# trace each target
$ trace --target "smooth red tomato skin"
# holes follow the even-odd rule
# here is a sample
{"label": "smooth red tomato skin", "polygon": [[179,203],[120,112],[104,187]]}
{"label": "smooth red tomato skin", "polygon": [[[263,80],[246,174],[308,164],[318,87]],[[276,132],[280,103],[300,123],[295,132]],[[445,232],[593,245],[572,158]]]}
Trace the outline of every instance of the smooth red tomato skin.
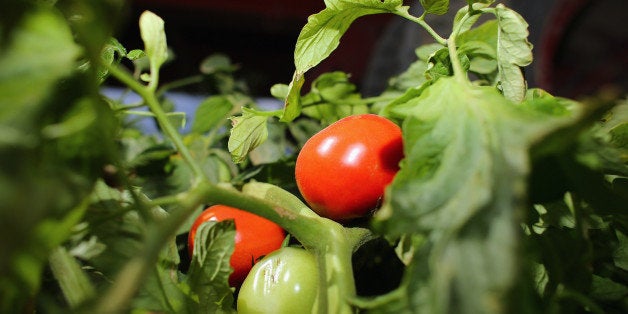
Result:
{"label": "smooth red tomato skin", "polygon": [[229,284],[234,287],[239,287],[251,269],[254,263],[262,257],[280,248],[285,238],[285,231],[278,225],[264,218],[243,210],[223,205],[213,205],[206,209],[197,217],[192,226],[188,236],[188,248],[190,256],[193,254],[194,240],[198,227],[204,222],[213,220],[218,221],[233,219],[235,223],[236,234],[235,241],[235,248],[230,260],[230,265],[234,270],[229,279]]}
{"label": "smooth red tomato skin", "polygon": [[390,183],[399,169],[399,163],[403,156],[403,146],[401,129],[391,121],[375,114],[365,114],[346,117],[332,124],[310,138],[302,148],[297,158],[295,173],[297,186],[302,195],[315,212],[322,216],[338,221],[342,221],[363,216],[376,208],[381,200],[386,186]]}

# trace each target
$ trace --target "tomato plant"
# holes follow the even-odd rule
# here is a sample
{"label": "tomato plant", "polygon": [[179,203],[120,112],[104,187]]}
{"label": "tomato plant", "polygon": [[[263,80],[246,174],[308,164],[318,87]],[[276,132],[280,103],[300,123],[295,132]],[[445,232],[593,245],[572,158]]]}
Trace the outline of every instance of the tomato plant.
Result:
{"label": "tomato plant", "polygon": [[204,210],[195,220],[190,230],[188,238],[188,249],[191,256],[193,255],[193,251],[196,233],[200,225],[208,221],[222,221],[230,219],[234,220],[236,233],[235,236],[235,248],[230,259],[230,264],[234,271],[229,278],[229,284],[235,287],[240,285],[251,269],[254,264],[262,257],[280,248],[285,238],[285,232],[280,226],[266,219],[246,211],[223,205],[213,205]]}
{"label": "tomato plant", "polygon": [[315,305],[318,292],[319,273],[315,256],[303,249],[292,247],[285,247],[268,255],[255,265],[243,283],[238,295],[237,304],[238,313],[304,313],[315,312]]}
{"label": "tomato plant", "polygon": [[344,118],[330,125],[311,137],[301,149],[296,161],[295,172],[296,182],[301,193],[312,209],[322,216],[341,221],[363,216],[375,209],[381,201],[385,188],[393,179],[399,168],[399,163],[403,157],[403,147],[401,130],[397,125],[383,117],[372,114],[363,114]]}
{"label": "tomato plant", "polygon": [[[229,58],[217,54],[206,58],[191,77],[168,79],[160,73],[172,58],[163,19],[148,10],[138,17],[143,47],[128,49],[114,37],[124,6],[121,0],[10,1],[0,9],[0,233],[0,313],[71,312],[124,313],[235,313],[237,290],[232,287],[240,278],[231,278],[232,268],[249,267],[265,252],[244,252],[241,248],[278,246],[287,234],[290,244],[307,250],[283,249],[275,264],[306,253],[308,257],[290,265],[288,283],[259,298],[256,284],[246,284],[241,292],[241,310],[265,305],[300,306],[323,313],[581,313],[627,313],[628,309],[628,223],[625,206],[628,202],[628,104],[624,92],[607,91],[583,100],[568,99],[529,85],[523,72],[533,59],[526,21],[511,8],[491,0],[467,0],[457,9],[447,0],[418,1],[419,16],[400,0],[327,0],[323,10],[310,16],[295,43],[294,73],[287,84],[275,84],[269,93],[284,105],[269,109],[248,93]],[[350,80],[351,75],[337,71],[314,78],[309,89],[305,88],[307,72],[331,55],[355,20],[372,14],[391,14],[414,23],[434,41],[416,48],[416,60],[390,82],[382,94],[365,97]],[[195,99],[194,114],[183,112],[174,99],[185,87],[213,92]],[[317,292],[313,307],[309,288],[299,302],[280,302],[295,291],[292,279],[306,279]],[[216,220],[190,226],[205,204],[217,204]],[[453,17],[449,31],[432,29],[433,16]],[[268,221],[242,228],[241,218],[254,214]],[[109,83],[122,86],[121,95],[138,96],[130,99],[104,93]],[[253,234],[253,242],[243,241],[246,230],[272,231],[274,236]],[[257,264],[252,282],[273,264]],[[137,121],[158,123],[152,132]],[[373,215],[351,220],[377,207]],[[192,259],[185,259],[195,244]]]}

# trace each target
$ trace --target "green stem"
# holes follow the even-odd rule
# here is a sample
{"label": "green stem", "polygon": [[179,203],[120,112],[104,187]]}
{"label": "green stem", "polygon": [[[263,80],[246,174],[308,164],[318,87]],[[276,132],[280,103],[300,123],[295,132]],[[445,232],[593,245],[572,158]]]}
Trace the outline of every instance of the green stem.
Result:
{"label": "green stem", "polygon": [[200,75],[196,75],[194,76],[188,77],[163,84],[156,92],[156,95],[160,96],[164,94],[166,91],[197,83],[202,82],[204,76]]}
{"label": "green stem", "polygon": [[81,305],[81,303],[89,299],[95,295],[95,290],[86,274],[84,273],[79,264],[71,254],[63,247],[60,246],[53,250],[49,257],[50,269],[57,280],[65,298],[71,308],[75,309]]}
{"label": "green stem", "polygon": [[155,117],[164,133],[169,137],[178,151],[191,169],[195,176],[195,184],[206,179],[205,175],[194,159],[184,143],[177,130],[172,125],[168,119],[167,115],[161,106],[153,90],[153,87],[144,85],[135,80],[132,75],[122,70],[118,67],[105,64],[107,66],[109,73],[115,77],[134,91],[141,97],[142,97]]}
{"label": "green stem", "polygon": [[147,242],[143,247],[143,251],[136,255],[127,262],[113,280],[114,284],[108,289],[96,305],[94,309],[96,313],[115,313],[126,312],[131,301],[148,275],[152,268],[158,261],[160,252],[163,248],[176,234],[179,228],[187,219],[192,214],[194,210],[204,202],[203,196],[211,191],[211,185],[199,184],[188,192],[177,196],[181,207],[177,210],[172,211],[168,218],[160,220],[155,219],[155,223],[148,226],[147,234],[146,238]]}
{"label": "green stem", "polygon": [[439,35],[433,28],[426,23],[424,19],[424,15],[417,17],[410,14],[407,9],[401,9],[394,12],[394,14],[398,15],[409,20],[414,22],[418,24],[426,30],[437,42],[443,46],[447,44],[447,40]]}
{"label": "green stem", "polygon": [[[352,308],[349,302],[356,295],[351,259],[354,248],[371,235],[366,229],[346,229],[337,222],[318,216],[298,198],[285,190],[270,184],[254,182],[245,185],[243,192],[269,201],[273,204],[268,210],[258,204],[247,208],[244,203],[236,204],[238,208],[243,208],[273,221],[280,225],[300,242],[307,249],[316,254],[320,271],[318,309],[320,313],[352,313]],[[233,201],[242,201],[241,197]],[[283,213],[278,218],[277,213]]]}
{"label": "green stem", "polygon": [[461,26],[465,24],[464,22],[469,18],[470,18],[471,14],[467,12],[453,30],[450,36],[447,40],[447,45],[449,52],[449,57],[451,61],[454,73],[454,77],[459,81],[464,83],[468,81],[466,74],[462,68],[457,52],[456,41],[457,36],[460,31]]}
{"label": "green stem", "polygon": [[[351,258],[353,246],[360,242],[357,238],[364,237],[362,233],[349,232],[336,222],[320,217],[313,212],[294,195],[273,185],[255,182],[245,185],[243,192],[202,181],[187,192],[177,195],[179,208],[171,212],[167,219],[154,218],[155,223],[147,227],[146,243],[142,251],[128,262],[114,279],[114,283],[96,306],[96,313],[125,311],[154,264],[158,261],[159,255],[165,244],[174,237],[181,226],[199,205],[217,203],[242,209],[266,218],[280,225],[306,247],[317,255],[325,277],[321,282],[321,311],[327,313],[351,313],[352,309],[348,300],[355,296],[355,286],[352,269]],[[174,202],[173,197],[159,199],[159,202]]]}
{"label": "green stem", "polygon": [[136,103],[125,105],[115,106],[113,109],[116,111],[124,111],[136,109],[141,108],[146,106],[146,105],[143,101],[140,103]]}
{"label": "green stem", "polygon": [[321,236],[313,251],[316,253],[320,270],[320,286],[318,302],[319,302],[319,313],[352,313],[352,308],[349,302],[351,298],[355,297],[356,293],[351,260],[353,250],[346,237],[343,226],[328,224],[325,228],[324,236]]}
{"label": "green stem", "polygon": [[146,87],[150,92],[154,94],[158,86],[159,78],[159,65],[156,64],[153,60],[153,58],[148,58],[151,60],[150,63],[150,81],[149,81],[147,86]]}
{"label": "green stem", "polygon": [[451,62],[454,73],[454,77],[460,82],[466,82],[465,72],[463,70],[458,57],[457,52],[455,41],[455,36],[452,34],[449,39],[448,48]]}

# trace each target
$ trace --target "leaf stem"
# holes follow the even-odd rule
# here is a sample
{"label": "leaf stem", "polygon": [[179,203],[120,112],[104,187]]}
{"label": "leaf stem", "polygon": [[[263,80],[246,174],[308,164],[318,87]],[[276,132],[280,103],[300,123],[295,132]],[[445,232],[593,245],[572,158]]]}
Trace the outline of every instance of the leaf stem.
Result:
{"label": "leaf stem", "polygon": [[[347,229],[338,223],[317,215],[297,197],[286,191],[271,184],[265,183],[253,182],[245,185],[243,192],[270,201],[271,206],[270,213],[260,204],[247,208],[242,203],[236,207],[245,209],[276,222],[299,241],[305,248],[316,254],[320,271],[318,307],[319,313],[353,313],[349,300],[355,297],[356,292],[351,260],[354,248],[372,235],[367,229]],[[241,197],[235,201],[241,201]]]}
{"label": "leaf stem", "polygon": [[455,41],[455,36],[453,33],[449,38],[447,46],[448,46],[449,53],[454,75],[458,81],[462,82],[466,82],[465,75],[461,65],[458,57],[457,52]]}
{"label": "leaf stem", "polygon": [[201,181],[206,180],[206,176],[202,170],[198,165],[184,143],[178,132],[170,122],[165,112],[158,101],[153,89],[149,86],[145,86],[134,79],[132,75],[115,66],[104,64],[111,74],[134,91],[141,97],[142,97],[155,117],[164,133],[168,136],[173,143],[175,147],[182,157],[190,167],[195,176],[195,181],[193,185]]}
{"label": "leaf stem", "polygon": [[194,76],[188,77],[180,79],[170,82],[162,84],[157,90],[156,93],[157,97],[162,95],[166,92],[170,90],[202,82],[204,76],[200,75],[196,75]]}
{"label": "leaf stem", "polygon": [[430,25],[426,23],[424,19],[424,15],[417,17],[412,15],[408,12],[407,8],[400,8],[393,13],[397,15],[407,19],[414,22],[418,24],[426,30],[435,40],[437,42],[443,46],[447,44],[447,40],[439,35]]}
{"label": "leaf stem", "polygon": [[[468,80],[462,67],[457,53],[456,40],[457,36],[459,33],[462,26],[467,19],[471,17],[472,13],[471,15],[468,11],[461,19],[459,23],[455,24],[456,25],[447,41],[447,45],[449,52],[449,57],[451,61],[454,73],[454,77],[459,81],[465,84]],[[470,4],[470,10],[474,9]],[[472,12],[476,11],[471,11]]]}
{"label": "leaf stem", "polygon": [[76,309],[83,302],[89,299],[95,295],[95,290],[88,278],[74,258],[64,247],[60,246],[51,252],[49,259],[50,267],[53,274],[58,281],[63,294],[66,300],[72,309]]}

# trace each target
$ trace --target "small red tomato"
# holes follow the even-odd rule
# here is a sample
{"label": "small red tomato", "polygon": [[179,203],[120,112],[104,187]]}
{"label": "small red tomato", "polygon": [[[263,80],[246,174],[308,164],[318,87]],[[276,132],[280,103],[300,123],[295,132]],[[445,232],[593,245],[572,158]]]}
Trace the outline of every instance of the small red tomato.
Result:
{"label": "small red tomato", "polygon": [[232,219],[234,220],[236,233],[235,240],[235,248],[230,260],[230,265],[234,270],[229,279],[229,284],[234,287],[240,286],[254,264],[262,257],[280,248],[285,238],[285,232],[280,226],[269,220],[246,211],[223,205],[213,205],[202,212],[195,220],[190,230],[188,238],[188,249],[191,257],[193,253],[195,235],[197,230],[201,224],[207,221],[222,221]]}
{"label": "small red tomato", "polygon": [[295,173],[297,186],[302,195],[315,212],[322,216],[338,221],[342,221],[363,216],[376,208],[380,202],[386,186],[390,183],[399,169],[399,163],[403,156],[402,130],[391,121],[375,114],[363,114],[344,118],[330,125],[310,138],[302,148],[297,158]]}

